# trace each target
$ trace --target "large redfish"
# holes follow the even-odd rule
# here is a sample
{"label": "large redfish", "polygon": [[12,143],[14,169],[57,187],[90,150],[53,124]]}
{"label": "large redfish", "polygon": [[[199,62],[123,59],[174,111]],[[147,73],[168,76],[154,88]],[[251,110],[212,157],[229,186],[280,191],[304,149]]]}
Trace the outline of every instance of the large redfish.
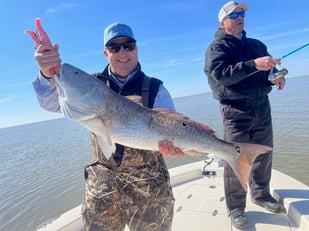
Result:
{"label": "large redfish", "polygon": [[107,87],[104,82],[81,70],[69,64],[62,64],[59,75],[55,75],[54,77],[59,94],[59,101],[61,109],[65,116],[70,119],[75,121],[92,132],[97,136],[98,143],[104,154],[108,157],[115,151],[115,142],[133,148],[157,151],[159,141],[164,140],[171,141],[175,146],[180,148],[186,153],[196,153],[200,154],[207,153],[213,154],[223,159],[232,167],[240,181],[244,189],[247,190],[247,184],[248,176],[253,160],[260,154],[270,151],[272,148],[263,145],[236,143],[230,143],[216,137],[213,130],[207,126],[192,120],[181,114],[169,110],[151,109],[142,106],[122,96],[117,94]]}

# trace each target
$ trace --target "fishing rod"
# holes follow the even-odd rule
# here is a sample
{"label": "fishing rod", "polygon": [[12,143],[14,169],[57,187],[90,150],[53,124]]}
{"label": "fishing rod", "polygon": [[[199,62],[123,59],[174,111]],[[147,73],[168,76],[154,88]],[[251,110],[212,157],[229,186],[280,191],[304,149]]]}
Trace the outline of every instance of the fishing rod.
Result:
{"label": "fishing rod", "polygon": [[309,45],[309,43],[306,44],[296,49],[281,57],[281,59],[283,59],[292,54],[304,48]]}
{"label": "fishing rod", "polygon": [[[272,80],[281,78],[282,77],[283,77],[288,74],[288,70],[285,68],[280,69],[282,70],[277,70],[279,71],[275,73],[273,77],[271,77]],[[289,54],[284,55],[280,58],[281,60],[289,56],[294,53],[295,53],[309,45],[309,43],[306,44],[300,47],[295,49],[288,53]]]}
{"label": "fishing rod", "polygon": [[[288,72],[286,68],[282,68],[284,69],[280,70],[277,72],[275,74],[271,79],[274,80],[272,79],[277,79],[282,77],[286,75],[287,73],[288,75]],[[300,47],[293,50],[285,55],[284,55],[279,59],[281,60],[295,53],[309,45],[309,43],[308,43],[304,45],[303,45]],[[258,70],[248,75],[249,76],[250,76],[260,71]]]}

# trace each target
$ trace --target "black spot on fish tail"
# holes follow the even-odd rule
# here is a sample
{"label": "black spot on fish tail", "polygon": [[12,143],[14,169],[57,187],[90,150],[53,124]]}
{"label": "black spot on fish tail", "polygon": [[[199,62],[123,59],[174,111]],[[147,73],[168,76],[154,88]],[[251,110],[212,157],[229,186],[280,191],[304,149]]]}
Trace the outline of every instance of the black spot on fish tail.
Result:
{"label": "black spot on fish tail", "polygon": [[235,160],[236,161],[229,162],[230,165],[234,171],[240,182],[244,190],[247,192],[247,186],[249,174],[251,170],[252,166],[253,163],[257,156],[264,154],[272,150],[272,148],[264,145],[253,144],[241,143],[234,143],[235,147],[235,149],[239,155]]}

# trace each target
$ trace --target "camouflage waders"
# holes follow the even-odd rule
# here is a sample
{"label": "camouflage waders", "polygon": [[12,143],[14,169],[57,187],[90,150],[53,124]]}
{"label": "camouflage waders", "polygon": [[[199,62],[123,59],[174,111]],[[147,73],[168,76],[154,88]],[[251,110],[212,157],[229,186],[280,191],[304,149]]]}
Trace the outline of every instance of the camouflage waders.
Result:
{"label": "camouflage waders", "polygon": [[97,146],[95,136],[92,134],[92,142],[96,159],[85,168],[86,188],[82,214],[83,212],[84,227],[86,231],[124,231],[126,223],[132,231],[170,231],[172,224],[174,204],[174,199],[170,183],[169,174],[162,156],[160,153],[141,150],[124,147],[123,157],[121,163],[117,164],[112,156],[108,161]]}

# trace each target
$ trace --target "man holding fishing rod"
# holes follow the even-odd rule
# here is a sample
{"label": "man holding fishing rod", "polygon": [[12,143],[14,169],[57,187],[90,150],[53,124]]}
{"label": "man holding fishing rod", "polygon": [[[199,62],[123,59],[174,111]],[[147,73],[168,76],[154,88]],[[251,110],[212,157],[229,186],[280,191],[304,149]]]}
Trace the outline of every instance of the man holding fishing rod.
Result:
{"label": "man holding fishing rod", "polygon": [[[248,8],[248,4],[231,1],[222,6],[219,12],[218,17],[221,27],[217,30],[214,40],[207,49],[205,57],[205,66],[204,70],[206,74],[215,99],[219,100],[224,130],[224,140],[232,142],[238,142],[260,144],[273,147],[273,133],[270,102],[267,94],[272,90],[272,85],[276,85],[279,91],[283,89],[286,81],[284,76],[287,72],[287,70],[278,71],[275,67],[280,63],[280,59],[271,57],[267,50],[267,46],[257,39],[247,38],[244,29],[244,23],[245,13]],[[249,180],[249,184],[252,201],[257,204],[272,212],[277,213],[283,210],[283,206],[272,197],[270,193],[270,185],[272,165],[272,151],[258,156],[253,165]],[[241,230],[248,228],[248,223],[244,212],[246,205],[246,194],[235,174],[230,166],[226,163],[224,171],[224,177],[225,193],[227,208],[233,226]]]}

